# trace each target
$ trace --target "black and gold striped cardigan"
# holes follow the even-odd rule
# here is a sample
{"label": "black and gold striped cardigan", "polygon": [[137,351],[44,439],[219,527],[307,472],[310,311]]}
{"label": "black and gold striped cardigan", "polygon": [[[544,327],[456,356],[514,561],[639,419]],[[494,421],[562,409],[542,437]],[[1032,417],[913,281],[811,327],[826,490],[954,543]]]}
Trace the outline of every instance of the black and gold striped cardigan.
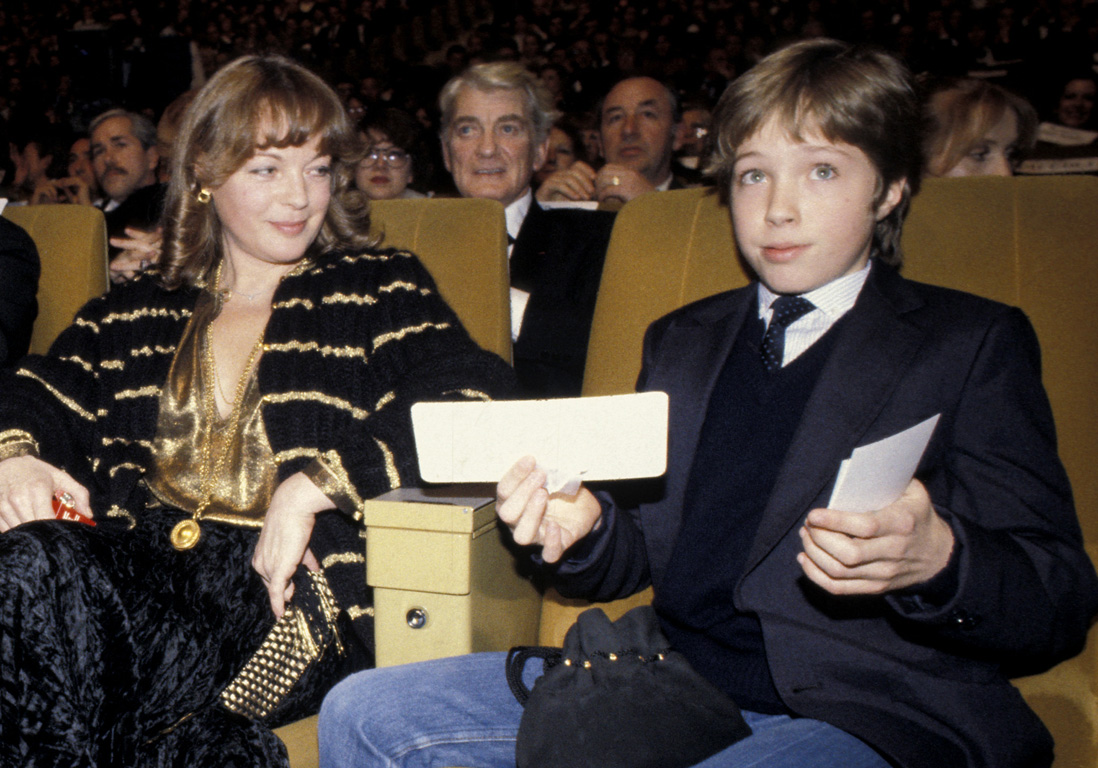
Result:
{"label": "black and gold striped cardigan", "polygon": [[[319,463],[337,476],[342,492],[334,500],[343,512],[357,519],[361,501],[400,485],[415,485],[419,480],[408,408],[419,400],[487,398],[509,391],[513,376],[503,360],[478,348],[440,296],[431,277],[415,257],[407,252],[387,250],[354,254],[329,254],[303,264],[283,280],[276,292],[257,375],[264,423],[281,481],[298,471],[315,472]],[[135,488],[150,464],[160,393],[200,288],[164,290],[147,274],[88,303],[45,356],[28,356],[17,370],[0,372],[0,458],[31,445],[43,460],[65,469],[91,490],[93,509],[100,515],[129,518],[141,513]]]}

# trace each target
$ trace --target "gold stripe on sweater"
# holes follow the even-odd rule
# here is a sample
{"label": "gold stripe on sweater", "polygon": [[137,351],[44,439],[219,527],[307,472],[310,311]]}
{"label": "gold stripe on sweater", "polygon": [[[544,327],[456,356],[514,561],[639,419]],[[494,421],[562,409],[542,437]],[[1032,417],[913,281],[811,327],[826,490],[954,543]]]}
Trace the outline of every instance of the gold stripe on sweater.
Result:
{"label": "gold stripe on sweater", "polygon": [[389,403],[395,399],[396,395],[395,391],[390,391],[381,397],[377,402],[374,407],[375,412],[379,411]]}
{"label": "gold stripe on sweater", "polygon": [[129,524],[129,528],[132,529],[136,526],[136,519],[132,513],[114,504],[106,513],[107,517],[119,517],[127,520]]}
{"label": "gold stripe on sweater", "polygon": [[341,358],[357,358],[367,359],[368,351],[361,347],[352,347],[348,346],[338,347],[326,345],[321,345],[315,342],[289,341],[291,342],[270,343],[264,345],[264,352],[287,352],[291,351],[298,352],[317,352],[323,356],[331,356]]}
{"label": "gold stripe on sweater", "polygon": [[121,360],[105,360],[100,363],[100,368],[111,370],[123,370],[125,366],[125,362]]}
{"label": "gold stripe on sweater", "polygon": [[179,320],[191,316],[191,311],[185,309],[181,310],[157,308],[153,307],[143,307],[130,312],[122,313],[117,312],[112,313],[103,318],[101,322],[104,325],[116,322],[131,322],[148,317],[166,317],[175,320]]}
{"label": "gold stripe on sweater", "polygon": [[341,553],[334,553],[327,556],[320,564],[323,569],[327,569],[334,565],[362,563],[365,564],[365,557],[363,553],[347,552]]}
{"label": "gold stripe on sweater", "polygon": [[74,355],[70,356],[62,357],[58,359],[63,362],[71,362],[82,368],[89,373],[93,373],[93,368],[92,364]]}
{"label": "gold stripe on sweater", "polygon": [[354,508],[353,518],[361,521],[364,501],[353,484],[342,462],[340,454],[334,450],[327,450],[320,456],[320,460],[323,465],[338,481],[344,493]]}
{"label": "gold stripe on sweater", "polygon": [[143,473],[144,471],[144,467],[140,465],[130,462],[122,462],[122,463],[112,466],[109,471],[109,475],[112,479],[116,473],[125,469],[136,470]]}
{"label": "gold stripe on sweater", "polygon": [[411,326],[401,329],[383,334],[377,337],[373,341],[373,352],[388,342],[402,339],[408,335],[421,332],[432,329],[439,330],[444,330],[451,327],[448,322],[438,323],[426,322],[416,326]]}
{"label": "gold stripe on sweater", "polygon": [[114,394],[115,400],[132,399],[143,397],[159,397],[160,393],[160,387],[153,385],[149,385],[141,388],[123,390]]}
{"label": "gold stripe on sweater", "polygon": [[57,400],[70,409],[83,419],[94,422],[96,420],[94,415],[84,409],[72,399],[64,395],[54,387],[37,375],[24,368],[17,370],[17,374],[34,380],[38,382],[50,392]]}
{"label": "gold stripe on sweater", "polygon": [[169,347],[159,346],[151,347],[147,346],[131,349],[129,353],[131,357],[151,357],[154,355],[174,355],[176,351],[174,347]]}
{"label": "gold stripe on sweater", "polygon": [[361,306],[366,305],[371,305],[377,303],[377,299],[373,296],[366,294],[350,294],[339,292],[325,296],[322,300],[322,304],[353,304]]}
{"label": "gold stripe on sweater", "polygon": [[374,618],[375,612],[374,606],[352,606],[346,610],[348,615],[353,621],[364,615]]}
{"label": "gold stripe on sweater", "polygon": [[399,488],[402,484],[401,479],[398,471],[393,453],[386,443],[376,438],[373,439],[381,451],[384,458],[386,471],[390,484],[390,488]]}
{"label": "gold stripe on sweater", "polygon": [[98,334],[100,330],[98,324],[84,318],[78,317],[74,319],[74,325],[77,326],[86,327]]}
{"label": "gold stripe on sweater", "polygon": [[464,397],[473,400],[491,401],[492,399],[490,395],[482,391],[470,389],[460,389],[458,390],[449,390],[444,392],[443,395],[452,394],[459,394]]}
{"label": "gold stripe on sweater", "polygon": [[398,290],[404,290],[412,292],[418,291],[423,292],[416,284],[401,280],[397,280],[389,284],[379,287],[379,293],[392,293]]}
{"label": "gold stripe on sweater", "polygon": [[310,299],[304,298],[292,298],[287,300],[276,302],[272,305],[272,309],[287,309],[299,305],[308,310],[314,309],[314,304]]}
{"label": "gold stripe on sweater", "polygon": [[105,436],[101,438],[101,443],[104,447],[108,447],[113,444],[132,445],[137,445],[145,448],[151,451],[153,447],[152,441],[140,439],[131,439],[119,436],[115,437]]}
{"label": "gold stripe on sweater", "polygon": [[356,419],[363,420],[371,416],[370,412],[355,406],[346,400],[339,398],[314,390],[315,391],[296,391],[267,394],[263,396],[263,400],[268,403],[279,404],[290,402],[313,401],[346,411]]}

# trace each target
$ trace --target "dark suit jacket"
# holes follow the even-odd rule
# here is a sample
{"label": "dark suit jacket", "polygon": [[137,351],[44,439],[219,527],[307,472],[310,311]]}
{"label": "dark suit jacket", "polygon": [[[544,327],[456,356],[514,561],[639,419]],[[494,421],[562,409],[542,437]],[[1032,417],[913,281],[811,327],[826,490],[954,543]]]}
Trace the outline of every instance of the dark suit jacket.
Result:
{"label": "dark suit jacket", "polygon": [[521,393],[527,397],[551,397],[578,396],[581,390],[589,333],[605,255],[615,216],[612,212],[569,209],[544,210],[535,199],[522,224],[510,258],[511,285],[530,294],[519,336],[514,345],[513,356]]}
{"label": "dark suit jacket", "polygon": [[40,272],[39,258],[34,242],[22,228],[6,219],[0,217],[0,366],[9,365],[17,361],[27,352],[38,307],[36,297]]}
{"label": "dark suit jacket", "polygon": [[[878,263],[843,326],[803,414],[753,542],[744,574],[729,599],[760,618],[772,677],[785,704],[796,713],[832,723],[866,741],[903,766],[1033,767],[1051,763],[1051,739],[1005,676],[1010,672],[1035,671],[1078,652],[1098,603],[1098,580],[1084,551],[1065,473],[1057,457],[1051,412],[1040,380],[1039,354],[1034,333],[1021,311],[965,294],[910,282]],[[804,578],[794,558],[801,548],[797,532],[809,510],[826,505],[839,465],[856,448],[904,430],[935,414],[942,415],[917,472],[937,509],[955,530],[958,583],[952,597],[937,606],[913,594],[843,599],[828,595]],[[679,526],[685,489],[712,387],[745,319],[756,307],[755,284],[684,308],[654,323],[646,337],[639,389],[668,391],[671,404],[668,469],[660,488],[636,507],[624,511],[605,498],[604,526],[579,546],[557,573],[561,592],[603,599],[619,597],[654,583],[658,610],[661,583]]]}

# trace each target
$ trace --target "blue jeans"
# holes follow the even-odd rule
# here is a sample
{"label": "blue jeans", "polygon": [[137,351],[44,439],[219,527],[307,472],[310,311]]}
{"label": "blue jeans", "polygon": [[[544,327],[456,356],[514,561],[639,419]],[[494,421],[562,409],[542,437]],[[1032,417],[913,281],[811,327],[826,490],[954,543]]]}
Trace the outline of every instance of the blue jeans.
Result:
{"label": "blue jeans", "polygon": [[[453,765],[474,768],[515,768],[515,738],[523,711],[506,683],[504,653],[485,653],[366,671],[345,679],[327,695],[321,711],[319,729],[321,768],[442,768]],[[743,712],[754,734],[700,763],[696,768],[744,768],[754,766],[770,768],[888,768],[887,762],[863,742],[837,728],[816,720]],[[533,659],[525,669],[524,680],[529,687],[541,673],[541,662]]]}

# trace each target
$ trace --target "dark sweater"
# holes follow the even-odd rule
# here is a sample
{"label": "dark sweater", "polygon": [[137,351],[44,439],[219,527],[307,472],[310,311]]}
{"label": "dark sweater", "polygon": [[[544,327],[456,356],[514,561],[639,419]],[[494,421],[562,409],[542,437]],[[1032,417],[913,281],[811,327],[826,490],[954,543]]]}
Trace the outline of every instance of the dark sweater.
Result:
{"label": "dark sweater", "polygon": [[767,668],[763,637],[756,615],[738,611],[731,600],[772,488],[806,404],[830,350],[835,335],[829,332],[791,363],[771,374],[764,369],[757,345],[765,329],[761,320],[745,323],[722,370],[709,403],[685,501],[683,522],[664,581],[658,585],[656,603],[666,636],[700,673],[726,692],[743,708],[758,712],[787,713]]}

